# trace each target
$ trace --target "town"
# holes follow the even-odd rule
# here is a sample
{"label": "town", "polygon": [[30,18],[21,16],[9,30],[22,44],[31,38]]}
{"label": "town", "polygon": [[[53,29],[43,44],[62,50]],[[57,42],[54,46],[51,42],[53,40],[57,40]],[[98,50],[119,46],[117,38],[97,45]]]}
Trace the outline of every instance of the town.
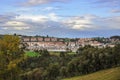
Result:
{"label": "town", "polygon": [[114,47],[116,43],[117,44],[120,43],[120,39],[119,36],[113,36],[109,38],[103,38],[99,37],[93,38],[65,38],[49,37],[48,35],[46,36],[19,36],[21,39],[21,43],[23,43],[26,47],[26,49],[31,50],[36,50],[47,49],[49,51],[65,51],[70,50],[68,51],[76,52],[79,47],[85,47],[83,46],[88,45],[100,48],[109,47]]}

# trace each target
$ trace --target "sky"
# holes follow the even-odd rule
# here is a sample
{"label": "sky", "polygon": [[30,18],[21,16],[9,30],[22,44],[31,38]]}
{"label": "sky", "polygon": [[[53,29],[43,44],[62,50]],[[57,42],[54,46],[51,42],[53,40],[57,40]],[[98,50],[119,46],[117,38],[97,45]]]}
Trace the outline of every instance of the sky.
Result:
{"label": "sky", "polygon": [[47,35],[57,37],[68,37],[72,38],[85,37],[109,37],[115,35],[120,35],[120,0],[0,0],[0,34],[13,34],[15,33],[25,35],[43,35],[43,36]]}

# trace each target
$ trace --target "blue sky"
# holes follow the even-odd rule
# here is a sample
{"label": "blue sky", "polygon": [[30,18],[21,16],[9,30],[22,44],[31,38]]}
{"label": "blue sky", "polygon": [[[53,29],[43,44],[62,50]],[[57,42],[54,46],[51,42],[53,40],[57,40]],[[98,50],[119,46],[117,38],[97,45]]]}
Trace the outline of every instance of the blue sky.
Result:
{"label": "blue sky", "polygon": [[99,36],[108,37],[114,35],[120,35],[120,1],[118,0],[19,0],[21,1],[15,0],[1,0],[0,3],[0,34],[13,34],[13,33],[29,35],[47,35],[61,37],[95,37]]}

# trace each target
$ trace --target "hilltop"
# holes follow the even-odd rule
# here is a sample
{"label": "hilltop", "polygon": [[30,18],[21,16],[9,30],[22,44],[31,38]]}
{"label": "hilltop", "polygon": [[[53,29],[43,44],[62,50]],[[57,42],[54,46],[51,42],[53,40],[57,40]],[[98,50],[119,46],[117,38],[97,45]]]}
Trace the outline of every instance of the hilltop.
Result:
{"label": "hilltop", "polygon": [[62,80],[120,80],[120,67],[116,67],[118,68],[113,68],[105,70],[103,70],[93,73],[86,75],[75,77],[64,79]]}

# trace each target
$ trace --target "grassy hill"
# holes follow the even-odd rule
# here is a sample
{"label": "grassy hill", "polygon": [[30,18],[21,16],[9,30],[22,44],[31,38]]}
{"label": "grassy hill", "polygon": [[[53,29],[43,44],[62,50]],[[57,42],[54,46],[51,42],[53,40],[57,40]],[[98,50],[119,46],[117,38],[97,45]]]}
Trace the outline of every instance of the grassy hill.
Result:
{"label": "grassy hill", "polygon": [[116,67],[118,68],[113,68],[105,70],[100,71],[90,74],[81,76],[75,77],[64,79],[62,80],[120,80],[120,67]]}

